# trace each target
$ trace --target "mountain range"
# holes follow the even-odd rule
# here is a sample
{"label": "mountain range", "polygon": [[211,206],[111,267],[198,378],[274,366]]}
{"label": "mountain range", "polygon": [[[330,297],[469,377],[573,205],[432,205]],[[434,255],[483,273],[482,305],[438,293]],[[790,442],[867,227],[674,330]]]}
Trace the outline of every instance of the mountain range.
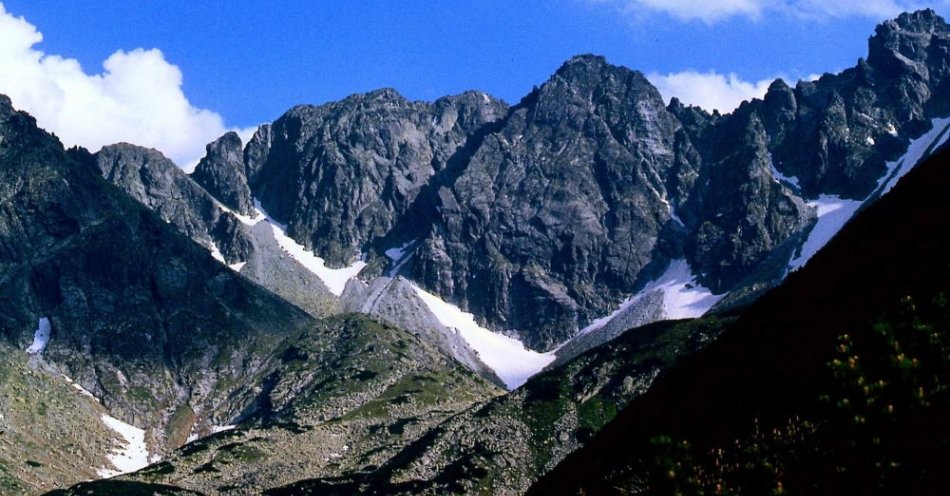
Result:
{"label": "mountain range", "polygon": [[[944,177],[940,150],[950,136],[950,25],[929,9],[884,22],[869,40],[868,54],[851,68],[792,85],[777,79],[764,95],[725,115],[665,100],[642,74],[591,55],[575,56],[514,106],[477,90],[420,103],[386,88],[318,106],[301,105],[259,128],[246,144],[233,132],[216,139],[190,174],[156,151],[122,142],[94,152],[64,146],[6,97],[0,98],[0,377],[0,494],[520,494],[530,489],[537,494],[666,491],[649,481],[656,440],[667,436],[712,449],[748,434],[749,425],[824,415],[816,405],[837,334],[870,325],[908,295],[927,300],[946,290]],[[916,464],[922,470],[887,480],[937,488],[946,429],[937,430]],[[786,483],[802,492],[850,492],[834,476],[814,476],[790,461]],[[927,409],[919,425],[940,424]]]}

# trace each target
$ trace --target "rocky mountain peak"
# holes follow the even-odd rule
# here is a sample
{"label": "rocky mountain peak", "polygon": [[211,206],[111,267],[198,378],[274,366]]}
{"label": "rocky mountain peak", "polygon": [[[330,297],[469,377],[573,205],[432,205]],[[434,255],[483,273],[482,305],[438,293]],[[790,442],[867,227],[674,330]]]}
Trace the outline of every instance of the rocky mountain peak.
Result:
{"label": "rocky mountain peak", "polygon": [[638,71],[608,63],[604,56],[588,55],[575,56],[562,65],[542,88],[541,96],[565,96],[558,94],[558,89],[566,86],[575,97],[584,98],[590,100],[623,86],[629,87],[637,91],[638,95],[629,95],[639,98],[647,98],[658,101],[663,105],[661,96],[656,88]]}
{"label": "rocky mountain peak", "polygon": [[944,19],[933,10],[928,8],[912,12],[906,12],[901,14],[895,19],[886,21],[877,28],[877,33],[880,34],[882,30],[887,31],[902,31],[920,34],[929,34],[946,33],[950,32],[950,28]]}
{"label": "rocky mountain peak", "polygon": [[[531,349],[550,349],[652,282],[674,261],[684,259],[700,284],[717,294],[733,291],[748,278],[782,277],[789,259],[815,221],[815,212],[805,203],[825,194],[856,200],[866,198],[885,171],[885,161],[894,160],[931,115],[939,115],[936,96],[947,89],[946,25],[935,13],[924,11],[886,22],[872,40],[879,50],[857,67],[792,86],[781,79],[772,82],[764,99],[747,102],[730,114],[709,113],[674,99],[666,106],[658,90],[640,72],[611,64],[603,56],[581,55],[569,59],[548,80],[512,108],[479,90],[427,102],[411,101],[389,88],[353,95],[335,103],[296,106],[271,125],[261,127],[241,155],[236,135],[215,142],[194,176],[209,192],[225,201],[224,189],[243,191],[230,204],[257,198],[271,217],[287,225],[286,234],[325,260],[328,267],[342,268],[361,258],[369,263],[364,280],[388,268],[475,315],[487,328],[519,336]],[[382,256],[395,248],[412,246],[398,264]]]}
{"label": "rocky mountain peak", "polygon": [[669,154],[669,143],[660,143],[678,126],[667,110],[660,92],[638,71],[609,64],[603,56],[581,55],[570,59],[538,90],[533,98],[522,103],[529,108],[526,118],[537,125],[562,125],[585,134],[607,132],[622,145],[632,145],[641,137],[645,137],[652,142],[649,147],[664,154]]}
{"label": "rocky mountain peak", "polygon": [[273,130],[271,124],[263,124],[258,129],[247,144],[244,151],[244,160],[245,174],[249,182],[253,182],[257,174],[263,166],[264,163],[267,158],[273,139]]}
{"label": "rocky mountain peak", "polygon": [[568,59],[555,73],[563,76],[573,72],[598,72],[609,65],[605,57],[600,55],[590,54],[580,54]]}
{"label": "rocky mountain peak", "polygon": [[388,101],[393,102],[407,102],[406,98],[393,88],[380,88],[361,95],[356,96],[356,98],[361,98],[364,100],[386,102]]}
{"label": "rocky mountain peak", "polygon": [[304,245],[317,251],[333,267],[346,266],[392,230],[397,219],[414,204],[416,197],[434,174],[446,168],[450,160],[485,124],[502,118],[507,112],[507,104],[482,93],[471,92],[430,103],[408,101],[393,89],[382,89],[319,106],[297,106],[267,128],[260,130],[244,153],[251,189],[270,215],[288,224],[288,234]]}
{"label": "rocky mountain peak", "polygon": [[144,174],[143,170],[147,170],[150,174],[158,176],[171,176],[178,168],[158,150],[141,147],[127,143],[119,143],[106,146],[97,154],[99,167],[103,175],[112,182],[116,182],[115,176],[136,176],[140,174]]}
{"label": "rocky mountain peak", "polygon": [[10,98],[5,95],[0,94],[0,119],[6,119],[15,112],[11,102]]}
{"label": "rocky mountain peak", "polygon": [[244,154],[240,137],[234,132],[229,132],[214,142],[208,145],[206,155],[200,162],[190,177],[225,205],[230,208],[243,214],[250,214],[253,210],[253,202],[245,173]]}
{"label": "rocky mountain peak", "polygon": [[909,69],[921,72],[923,77],[927,76],[923,63],[927,62],[930,57],[929,49],[934,40],[943,40],[944,45],[950,35],[950,28],[944,19],[932,10],[928,9],[910,13],[905,13],[894,19],[886,21],[877,26],[875,35],[870,38],[868,62],[874,67],[883,69],[889,73],[901,73]]}

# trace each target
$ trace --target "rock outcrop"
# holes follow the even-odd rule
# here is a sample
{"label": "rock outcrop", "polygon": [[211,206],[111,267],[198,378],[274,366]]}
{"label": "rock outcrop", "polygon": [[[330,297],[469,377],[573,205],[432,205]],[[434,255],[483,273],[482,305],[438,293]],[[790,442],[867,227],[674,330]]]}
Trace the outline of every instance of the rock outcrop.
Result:
{"label": "rock outcrop", "polygon": [[206,156],[199,162],[191,176],[194,181],[229,208],[243,215],[252,215],[254,211],[254,206],[245,174],[243,145],[240,138],[235,132],[229,132],[214,142],[208,145]]}

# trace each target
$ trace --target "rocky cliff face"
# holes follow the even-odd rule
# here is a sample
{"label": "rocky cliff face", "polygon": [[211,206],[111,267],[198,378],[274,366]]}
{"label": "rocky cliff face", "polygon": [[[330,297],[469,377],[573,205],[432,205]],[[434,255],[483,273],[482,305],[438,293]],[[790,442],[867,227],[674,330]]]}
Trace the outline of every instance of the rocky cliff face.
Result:
{"label": "rocky cliff face", "polygon": [[[92,157],[105,179],[113,183],[137,200],[157,213],[161,218],[174,225],[184,234],[201,244],[221,251],[222,257],[230,263],[239,262],[247,258],[250,244],[248,233],[240,227],[237,219],[220,208],[214,198],[172,162],[157,151],[128,144],[119,144],[105,147]],[[202,164],[211,161],[207,158]],[[209,150],[216,149],[209,145]]]}
{"label": "rocky cliff face", "polygon": [[410,276],[488,320],[500,329],[534,330],[521,335],[531,347],[548,348],[566,338],[578,325],[595,317],[634,286],[654,256],[671,256],[658,247],[660,232],[672,222],[669,205],[680,200],[669,193],[680,185],[669,180],[672,170],[691,167],[685,157],[674,152],[675,136],[680,125],[666,109],[658,93],[640,73],[606,64],[600,57],[578,57],[565,64],[550,80],[511,111],[501,128],[485,137],[454,182],[440,186],[436,194],[438,218],[416,250]]}
{"label": "rocky cliff face", "polygon": [[[791,87],[778,79],[763,99],[745,103],[730,115],[712,115],[674,100],[667,105],[641,73],[608,64],[602,57],[582,56],[569,60],[550,79],[513,107],[474,91],[428,103],[408,101],[392,90],[380,90],[320,106],[297,106],[271,125],[262,126],[241,153],[238,136],[230,134],[210,145],[189,184],[158,157],[124,147],[108,148],[98,155],[103,173],[201,243],[214,242],[230,264],[253,260],[254,244],[246,226],[213,207],[213,197],[237,213],[252,214],[255,197],[277,222],[286,223],[286,234],[336,268],[364,259],[370,264],[361,277],[402,275],[473,314],[489,329],[515,336],[535,350],[549,350],[608,313],[660,275],[672,260],[685,259],[699,284],[733,303],[747,300],[783,278],[817,220],[816,199],[871,200],[909,141],[926,131],[932,118],[950,112],[941,91],[948,88],[950,29],[933,11],[920,11],[882,24],[869,42],[869,55],[853,68]],[[285,276],[260,277],[260,263],[249,276],[271,288],[279,288]],[[308,309],[303,287],[296,285],[280,294]],[[399,261],[382,255],[399,247]],[[124,161],[139,164],[129,169],[115,166]],[[184,201],[192,214],[180,212]]]}
{"label": "rocky cliff face", "polygon": [[[198,243],[206,247],[224,264],[316,317],[326,316],[338,312],[338,302],[318,277],[285,253],[274,238],[273,231],[267,223],[253,223],[250,216],[260,216],[252,206],[244,177],[240,138],[231,133],[209,145],[208,154],[199,164],[191,177],[157,151],[126,144],[107,146],[90,158],[80,151],[73,151],[74,156],[97,165],[103,177],[158,214],[161,218]],[[199,180],[212,188],[208,191],[200,185]]]}
{"label": "rocky cliff face", "polygon": [[[221,422],[247,406],[230,395],[237,390],[252,391],[254,375],[270,349],[286,335],[312,321],[303,312],[243,278],[213,259],[208,251],[177,232],[155,214],[101,178],[95,165],[70,157],[55,138],[37,128],[31,116],[13,111],[7,99],[0,100],[0,305],[0,326],[4,340],[22,351],[30,341],[39,318],[47,318],[53,330],[38,354],[97,396],[116,418],[149,430],[148,447],[155,454],[182,443],[195,422]],[[160,184],[175,182],[142,169],[138,172]]]}
{"label": "rocky cliff face", "polygon": [[505,115],[505,103],[476,92],[443,98],[433,103],[410,102],[394,91],[385,89],[321,106],[302,106],[294,108],[271,125],[261,129],[246,151],[246,170],[254,194],[275,219],[288,224],[288,234],[326,259],[331,266],[344,266],[356,259],[374,242],[387,234],[410,207],[434,174],[446,168],[451,158],[474,132]]}
{"label": "rocky cliff face", "polygon": [[596,318],[607,314],[662,272],[670,260],[685,257],[700,283],[718,294],[739,290],[748,296],[778,281],[815,223],[816,209],[808,203],[822,196],[858,200],[873,196],[891,161],[903,154],[909,140],[925,132],[932,118],[950,112],[946,99],[949,38],[947,24],[932,11],[920,11],[882,24],[869,42],[869,55],[853,68],[791,87],[778,79],[763,99],[746,103],[730,115],[709,114],[674,101],[666,106],[654,87],[638,72],[610,65],[602,57],[582,56],[568,61],[553,77],[511,108],[475,92],[426,104],[408,102],[388,89],[317,107],[297,107],[259,133],[245,150],[245,171],[252,191],[277,219],[288,223],[288,234],[337,266],[411,243],[398,272],[471,312],[491,329],[517,336],[534,349],[550,349]]}
{"label": "rocky cliff face", "polygon": [[[153,151],[123,145],[108,148],[94,157],[79,149],[68,152],[24,113],[14,111],[8,99],[0,97],[0,345],[2,388],[0,426],[10,439],[0,443],[0,491],[30,492],[100,476],[96,468],[110,468],[106,455],[126,443],[103,423],[103,415],[112,415],[144,431],[142,467],[199,435],[208,435],[227,424],[242,422],[275,437],[273,448],[258,448],[256,435],[243,442],[220,436],[221,468],[237,467],[234,473],[196,480],[196,486],[215,491],[227,477],[250,484],[244,463],[272,458],[273,468],[262,472],[258,488],[293,482],[303,473],[336,474],[340,453],[350,451],[351,463],[384,457],[454,413],[499,394],[502,390],[460,366],[451,354],[410,333],[359,316],[319,320],[238,274],[183,232],[216,239],[206,228],[202,207],[233,217],[210,199],[210,195]],[[261,222],[251,226],[238,222],[256,244],[258,231],[269,232],[274,245],[259,251],[269,257],[280,257],[272,225]],[[285,471],[286,449],[300,444],[298,469]],[[282,267],[277,259],[253,258],[267,274]],[[345,416],[343,439],[338,428],[315,427]],[[162,473],[168,463],[143,472],[149,480]],[[103,179],[103,174],[136,197]],[[304,442],[297,435],[314,431]]]}
{"label": "rocky cliff face", "polygon": [[232,131],[207,146],[207,154],[199,163],[191,176],[194,181],[229,208],[243,215],[251,215],[255,210],[245,174],[243,146],[240,137]]}

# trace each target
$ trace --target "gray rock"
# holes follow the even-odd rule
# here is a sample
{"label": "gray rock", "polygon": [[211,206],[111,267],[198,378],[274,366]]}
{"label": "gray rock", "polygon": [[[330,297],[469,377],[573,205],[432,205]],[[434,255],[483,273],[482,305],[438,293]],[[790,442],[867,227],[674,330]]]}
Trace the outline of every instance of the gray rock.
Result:
{"label": "gray rock", "polygon": [[579,325],[608,312],[609,308],[634,291],[658,246],[659,234],[671,221],[670,205],[681,201],[669,194],[680,186],[670,175],[682,168],[687,156],[677,153],[679,122],[667,111],[657,90],[639,73],[607,64],[602,57],[580,56],[566,63],[550,80],[512,109],[501,129],[484,137],[458,178],[439,188],[437,198],[438,218],[428,238],[418,248],[410,276],[481,317],[495,330],[517,330],[527,345],[545,350],[572,336]]}
{"label": "gray rock", "polygon": [[[105,147],[94,157],[105,178],[117,185],[137,200],[150,208],[185,235],[208,248],[217,247],[228,264],[243,264],[241,274],[316,317],[327,316],[338,312],[338,302],[319,278],[283,251],[275,239],[271,226],[263,221],[251,227],[243,223],[234,215],[220,208],[218,202],[223,200],[213,196],[173,163],[156,151],[124,144]],[[233,160],[244,160],[234,154],[241,144],[237,136],[225,137],[208,146],[208,155],[201,162],[207,171],[215,167],[238,166]],[[215,182],[224,198],[234,197],[230,188],[247,184],[239,180],[235,182]],[[243,165],[232,178],[243,178]]]}
{"label": "gray rock", "polygon": [[135,199],[157,213],[163,220],[176,226],[181,233],[210,249],[217,248],[227,263],[232,264],[246,261],[250,255],[251,241],[248,231],[237,218],[219,207],[219,201],[194,181],[178,167],[158,151],[124,143],[105,147],[93,157],[104,178],[118,186]]}
{"label": "gray rock", "polygon": [[353,280],[347,286],[341,298],[341,306],[344,311],[366,314],[419,336],[421,340],[434,346],[467,368],[503,387],[504,383],[482,362],[456,329],[450,329],[440,323],[417,294],[408,281],[401,277],[377,277],[367,284],[359,280]]}
{"label": "gray rock", "polygon": [[[493,330],[520,337],[530,348],[549,350],[644,287],[671,259],[686,258],[701,284],[717,293],[738,292],[730,304],[748,300],[786,275],[781,258],[794,251],[814,224],[815,212],[804,203],[822,194],[860,200],[869,196],[890,161],[903,154],[909,139],[922,133],[932,117],[949,113],[950,28],[935,12],[922,10],[882,24],[869,42],[869,57],[848,70],[791,86],[777,79],[762,100],[747,102],[731,114],[707,113],[674,100],[665,106],[656,89],[638,72],[608,64],[602,57],[582,56],[570,60],[545,83],[511,108],[477,91],[430,103],[409,102],[392,90],[382,90],[319,106],[298,106],[270,125],[262,126],[244,151],[244,170],[252,191],[274,217],[287,224],[288,234],[339,268],[363,255],[371,265],[361,276],[402,275],[468,311]],[[411,241],[411,258],[396,267],[380,255]]]}
{"label": "gray rock", "polygon": [[246,165],[253,192],[271,216],[288,224],[288,234],[326,259],[331,268],[348,265],[391,229],[435,173],[445,168],[450,157],[482,125],[504,116],[506,105],[481,93],[472,92],[442,99],[432,104],[408,101],[393,90],[388,89],[350,97],[342,101],[321,106],[298,106],[269,126],[261,129],[246,149]]}
{"label": "gray rock", "polygon": [[96,159],[79,149],[67,154],[56,139],[36,127],[34,119],[13,111],[0,99],[0,198],[0,331],[8,343],[30,342],[38,317],[48,317],[54,333],[42,357],[91,390],[115,417],[149,430],[154,452],[175,448],[182,429],[190,427],[170,421],[179,410],[219,411],[243,408],[231,393],[254,389],[252,378],[276,341],[313,321],[308,315],[214,261],[206,249],[178,233],[175,228],[101,177],[98,165],[106,164],[116,180],[132,186],[133,169],[125,167],[137,156],[142,166],[133,173],[141,179],[133,190],[156,201],[155,208],[201,231],[204,218],[192,218],[175,199],[178,193],[201,196],[160,166],[161,160],[147,151],[116,147]]}
{"label": "gray rock", "polygon": [[191,177],[194,181],[229,208],[241,214],[248,215],[253,213],[254,207],[247,181],[245,174],[244,155],[241,140],[235,132],[230,132],[207,146],[207,154],[198,164]]}

